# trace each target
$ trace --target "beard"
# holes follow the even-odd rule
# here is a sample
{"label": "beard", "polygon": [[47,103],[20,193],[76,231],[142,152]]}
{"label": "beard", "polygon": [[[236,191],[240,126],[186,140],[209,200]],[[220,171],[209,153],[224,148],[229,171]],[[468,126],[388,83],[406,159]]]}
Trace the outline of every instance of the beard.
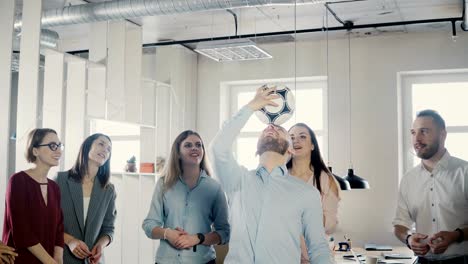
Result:
{"label": "beard", "polygon": [[264,152],[269,151],[275,152],[284,155],[287,151],[289,147],[289,143],[287,140],[283,139],[275,138],[268,136],[259,139],[257,145],[257,150],[256,154],[261,156]]}
{"label": "beard", "polygon": [[416,153],[419,158],[426,160],[432,158],[437,152],[439,148],[440,143],[437,141],[430,145],[426,145],[423,150],[420,150],[420,151]]}

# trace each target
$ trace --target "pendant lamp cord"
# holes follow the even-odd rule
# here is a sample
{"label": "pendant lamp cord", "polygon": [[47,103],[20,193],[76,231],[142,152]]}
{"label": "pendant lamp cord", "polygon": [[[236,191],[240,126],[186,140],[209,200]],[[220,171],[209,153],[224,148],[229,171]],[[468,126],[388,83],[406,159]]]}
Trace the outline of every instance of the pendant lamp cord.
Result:
{"label": "pendant lamp cord", "polygon": [[325,5],[325,23],[326,27],[324,27],[324,28],[326,32],[326,64],[327,84],[327,153],[328,165],[330,166],[330,136],[330,92],[329,71],[329,41],[328,20],[328,10]]}
{"label": "pendant lamp cord", "polygon": [[349,160],[349,168],[351,169],[353,168],[352,161],[352,124],[351,120],[352,116],[351,112],[352,112],[352,105],[351,82],[351,43],[350,38],[351,32],[349,29],[348,34],[348,83],[349,103]]}

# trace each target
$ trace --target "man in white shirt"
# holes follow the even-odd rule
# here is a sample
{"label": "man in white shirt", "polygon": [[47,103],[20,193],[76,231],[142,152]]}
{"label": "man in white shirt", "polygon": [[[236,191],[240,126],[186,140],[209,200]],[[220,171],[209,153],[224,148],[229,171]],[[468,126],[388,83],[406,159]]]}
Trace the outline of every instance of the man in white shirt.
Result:
{"label": "man in white shirt", "polygon": [[[425,110],[418,113],[411,129],[413,147],[417,155],[421,159],[421,163],[408,172],[401,181],[396,215],[393,223],[395,236],[407,245],[418,256],[418,263],[435,263],[468,264],[468,162],[451,156],[445,148],[445,141],[447,134],[445,126],[445,122],[437,112],[432,110]],[[415,223],[416,233],[409,233]]]}

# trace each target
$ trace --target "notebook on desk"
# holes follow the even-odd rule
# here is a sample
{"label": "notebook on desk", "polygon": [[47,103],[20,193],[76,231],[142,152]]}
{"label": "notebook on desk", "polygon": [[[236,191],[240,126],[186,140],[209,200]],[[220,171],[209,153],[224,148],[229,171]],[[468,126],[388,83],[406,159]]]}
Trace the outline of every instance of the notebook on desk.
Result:
{"label": "notebook on desk", "polygon": [[395,253],[382,253],[382,256],[386,259],[412,259],[412,257],[411,255]]}
{"label": "notebook on desk", "polygon": [[364,246],[367,251],[392,251],[392,246],[384,245],[379,245],[371,243],[368,243]]}
{"label": "notebook on desk", "polygon": [[378,264],[405,264],[404,262],[392,260],[380,260],[379,259]]}

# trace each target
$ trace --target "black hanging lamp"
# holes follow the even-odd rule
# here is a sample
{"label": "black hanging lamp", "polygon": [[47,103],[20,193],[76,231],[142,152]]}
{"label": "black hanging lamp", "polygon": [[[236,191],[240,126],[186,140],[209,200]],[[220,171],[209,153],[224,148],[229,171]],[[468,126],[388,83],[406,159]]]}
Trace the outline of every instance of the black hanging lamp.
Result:
{"label": "black hanging lamp", "polygon": [[351,186],[349,181],[337,175],[332,172],[332,167],[330,166],[328,166],[329,171],[331,172],[333,176],[337,181],[339,183],[340,189],[344,191],[345,190],[351,190]]}
{"label": "black hanging lamp", "polygon": [[370,186],[368,182],[364,179],[354,174],[354,171],[351,167],[350,169],[349,167],[347,176],[343,178],[350,184],[351,189],[370,189]]}
{"label": "black hanging lamp", "polygon": [[350,38],[352,26],[353,25],[351,21],[347,24],[350,25],[348,29],[348,75],[349,107],[349,150],[350,166],[347,175],[343,178],[348,181],[352,189],[370,189],[370,185],[365,179],[354,174],[354,170],[352,164],[352,156],[351,152],[352,148],[351,119],[351,111],[352,107],[351,104],[352,100],[351,95],[351,45]]}
{"label": "black hanging lamp", "polygon": [[[326,43],[326,53],[327,51],[326,57],[327,69],[326,67],[327,75],[327,90],[329,87],[329,45],[328,40],[329,42],[328,21],[328,12],[326,12]],[[339,184],[341,190],[351,190],[351,187],[349,182],[341,177],[337,175],[332,172],[332,168],[330,165],[330,161],[328,163],[328,169],[333,176]],[[327,152],[328,160],[330,160],[330,154],[329,155],[330,143],[329,136],[328,134],[327,138],[328,142],[328,150]],[[331,97],[327,96],[327,108],[328,108],[330,104],[329,102],[329,98]],[[327,133],[329,134],[329,126],[329,122],[327,122]],[[329,120],[329,110],[327,110],[327,115],[328,115],[327,119]]]}

